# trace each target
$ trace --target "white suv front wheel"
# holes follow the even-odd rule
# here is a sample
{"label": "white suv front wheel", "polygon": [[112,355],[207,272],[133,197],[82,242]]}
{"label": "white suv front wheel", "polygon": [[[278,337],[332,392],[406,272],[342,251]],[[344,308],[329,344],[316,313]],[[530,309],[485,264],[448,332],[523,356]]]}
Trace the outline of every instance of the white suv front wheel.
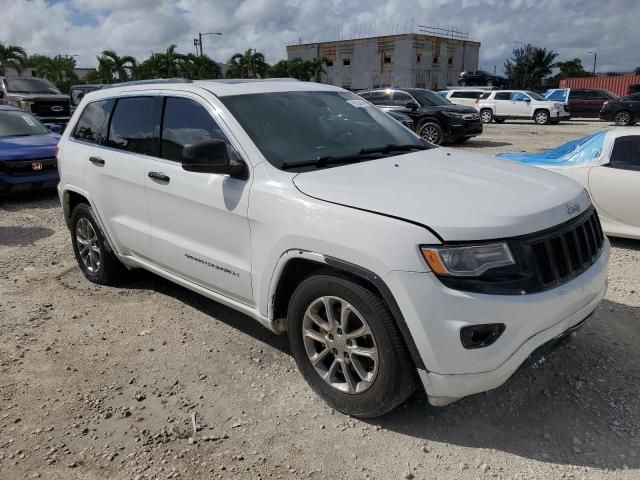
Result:
{"label": "white suv front wheel", "polygon": [[491,122],[493,118],[493,114],[492,110],[488,109],[482,109],[480,112],[480,116],[482,123],[483,123],[487,124]]}
{"label": "white suv front wheel", "polygon": [[409,398],[415,388],[415,369],[400,334],[386,305],[376,294],[367,288],[346,278],[329,275],[317,275],[304,280],[292,295],[288,312],[288,333],[293,355],[304,378],[314,391],[333,407],[346,414],[364,418],[376,417],[388,412]]}
{"label": "white suv front wheel", "polygon": [[546,110],[537,110],[534,115],[534,119],[536,124],[541,125],[545,125],[549,123],[550,119],[549,112]]}

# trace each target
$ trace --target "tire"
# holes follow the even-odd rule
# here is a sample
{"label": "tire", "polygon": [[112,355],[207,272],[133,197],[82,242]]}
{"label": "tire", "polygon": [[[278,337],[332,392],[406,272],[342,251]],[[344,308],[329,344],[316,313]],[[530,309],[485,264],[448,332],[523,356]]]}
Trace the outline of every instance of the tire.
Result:
{"label": "tire", "polygon": [[541,125],[545,125],[549,123],[550,121],[550,116],[548,111],[543,109],[535,110],[533,118],[536,124]]}
{"label": "tire", "polygon": [[493,120],[494,122],[499,124],[503,124],[506,120],[505,118],[498,118],[494,117]]}
{"label": "tire", "polygon": [[96,219],[93,209],[87,203],[80,203],[74,209],[71,216],[70,225],[71,240],[75,256],[79,266],[86,278],[93,283],[104,285],[114,285],[126,269],[115,255]]}
{"label": "tire", "polygon": [[632,124],[632,117],[631,113],[625,110],[621,110],[615,114],[613,119],[616,126],[628,126]]}
{"label": "tire", "polygon": [[431,121],[424,121],[418,125],[417,132],[420,137],[424,140],[432,144],[436,145],[440,145],[443,141],[444,136],[442,128],[437,122]]}
{"label": "tire", "polygon": [[482,109],[480,112],[480,116],[482,123],[483,123],[487,124],[491,122],[493,118],[493,114],[492,110],[487,108],[488,109]]}
{"label": "tire", "polygon": [[[288,335],[293,356],[301,373],[314,392],[335,409],[346,414],[362,418],[373,418],[387,413],[408,399],[415,390],[416,382],[415,368],[399,331],[386,305],[376,293],[346,277],[319,274],[308,278],[301,283],[292,295],[288,310]],[[327,304],[334,320],[331,325],[327,316]],[[347,339],[348,333],[362,332],[351,340]],[[349,312],[345,324],[341,321],[343,311]],[[357,350],[369,356],[353,353]],[[311,358],[317,358],[315,366]]]}

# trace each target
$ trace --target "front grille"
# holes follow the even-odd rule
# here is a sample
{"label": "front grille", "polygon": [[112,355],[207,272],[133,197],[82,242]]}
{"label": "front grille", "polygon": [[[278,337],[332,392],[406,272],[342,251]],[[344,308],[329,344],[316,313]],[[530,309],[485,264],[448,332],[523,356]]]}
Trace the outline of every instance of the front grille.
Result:
{"label": "front grille", "polygon": [[[24,175],[25,174],[34,175],[48,173],[57,169],[57,161],[55,157],[49,157],[45,158],[34,159],[15,161],[0,161],[0,174]],[[33,170],[33,162],[42,162],[42,170]]]}
{"label": "front grille", "polygon": [[463,119],[465,120],[476,121],[480,120],[480,118],[479,113],[473,113],[469,114],[463,114]]}
{"label": "front grille", "polygon": [[60,100],[36,100],[31,106],[32,113],[41,118],[62,117],[68,117],[70,114],[70,105],[68,101]]}
{"label": "front grille", "polygon": [[522,241],[525,250],[529,249],[532,254],[534,272],[543,290],[549,289],[567,282],[579,275],[591,266],[598,258],[604,244],[604,236],[597,213],[594,209],[590,210],[577,219],[549,231],[542,236],[530,240],[526,239]]}

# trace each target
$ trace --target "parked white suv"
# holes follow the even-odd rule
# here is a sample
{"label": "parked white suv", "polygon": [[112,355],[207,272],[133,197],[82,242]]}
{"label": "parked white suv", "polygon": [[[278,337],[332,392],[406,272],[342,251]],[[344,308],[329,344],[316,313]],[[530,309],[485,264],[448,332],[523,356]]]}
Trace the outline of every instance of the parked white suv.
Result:
{"label": "parked white suv", "polygon": [[557,124],[563,119],[569,119],[570,113],[568,104],[550,101],[534,92],[510,90],[501,90],[499,91],[486,92],[477,100],[475,105],[479,112],[483,123],[489,123],[493,120],[497,123],[502,123],[507,119],[533,119],[538,125]]}
{"label": "parked white suv", "polygon": [[455,104],[475,107],[478,99],[487,92],[487,88],[461,88],[459,89],[452,89],[440,91],[437,93],[439,94],[451,102]]}
{"label": "parked white suv", "polygon": [[91,92],[81,102],[59,144],[60,196],[78,264],[89,281],[111,285],[126,268],[141,267],[248,315],[276,333],[288,332],[293,355],[308,384],[335,409],[357,416],[371,417],[383,414],[408,399],[420,378],[432,404],[440,405],[502,385],[519,366],[575,329],[593,312],[605,294],[609,247],[587,193],[576,182],[546,171],[503,160],[426,145],[419,137],[357,95],[336,87],[296,81],[221,81],[132,85]]}

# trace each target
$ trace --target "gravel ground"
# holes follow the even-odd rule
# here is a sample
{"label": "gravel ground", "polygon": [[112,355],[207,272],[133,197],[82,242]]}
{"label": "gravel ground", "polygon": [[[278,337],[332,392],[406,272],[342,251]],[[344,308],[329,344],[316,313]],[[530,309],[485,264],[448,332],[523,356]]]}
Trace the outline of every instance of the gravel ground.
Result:
{"label": "gravel ground", "polygon": [[[0,479],[154,479],[179,478],[300,479],[477,479],[640,478],[640,258],[640,242],[613,241],[609,294],[592,319],[567,346],[554,351],[539,367],[520,370],[505,386],[440,409],[430,407],[422,391],[393,413],[374,421],[360,421],[331,410],[311,392],[298,373],[284,337],[274,336],[251,319],[145,272],[135,272],[117,289],[88,284],[76,266],[56,195],[40,194],[8,199],[0,203]],[[481,139],[469,141],[463,148],[488,153],[548,147],[603,128],[598,122],[572,122],[543,128],[527,123],[489,125]]]}

